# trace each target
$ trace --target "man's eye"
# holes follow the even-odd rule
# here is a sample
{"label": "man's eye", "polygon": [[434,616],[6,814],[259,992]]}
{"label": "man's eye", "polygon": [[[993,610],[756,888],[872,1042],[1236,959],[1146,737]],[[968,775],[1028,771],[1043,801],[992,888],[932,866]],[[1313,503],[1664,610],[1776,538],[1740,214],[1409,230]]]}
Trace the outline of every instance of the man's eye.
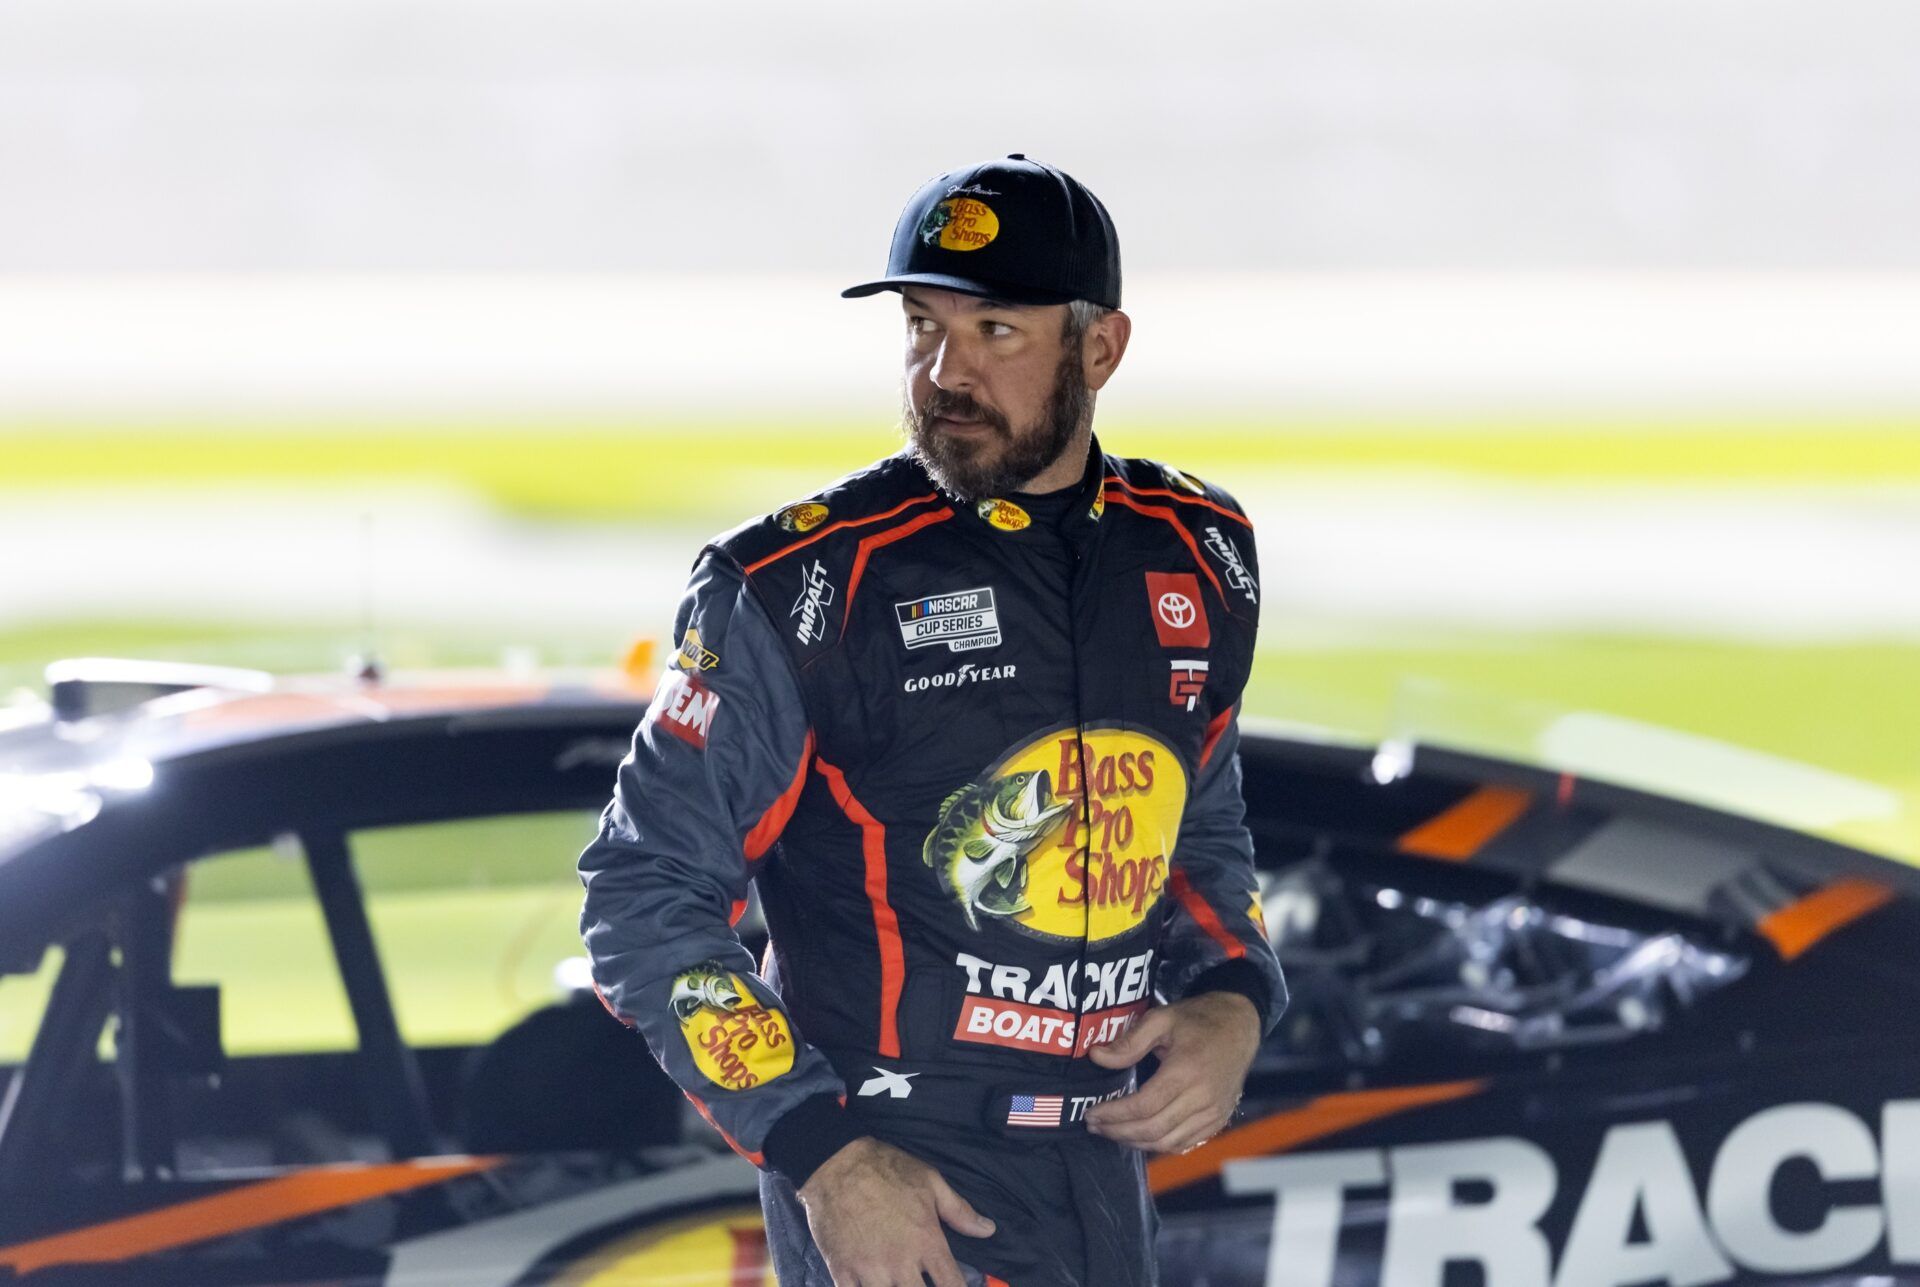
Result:
{"label": "man's eye", "polygon": [[998,337],[1012,334],[1016,330],[1011,324],[1001,321],[987,321],[982,323],[983,329],[988,335]]}
{"label": "man's eye", "polygon": [[932,319],[924,316],[908,316],[907,321],[907,328],[910,334],[929,334],[935,325]]}

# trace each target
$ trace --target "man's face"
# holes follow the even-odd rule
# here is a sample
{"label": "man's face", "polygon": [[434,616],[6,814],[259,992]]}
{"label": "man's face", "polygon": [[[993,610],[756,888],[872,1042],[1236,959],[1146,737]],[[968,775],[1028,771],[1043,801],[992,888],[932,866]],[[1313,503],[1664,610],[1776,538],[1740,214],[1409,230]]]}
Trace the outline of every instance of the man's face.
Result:
{"label": "man's face", "polygon": [[907,287],[902,294],[907,331],[902,425],[912,451],[942,490],[964,501],[1016,491],[1062,456],[1090,413],[1091,395],[1082,369],[1079,339],[1063,336],[1068,307],[1015,305],[933,288]]}

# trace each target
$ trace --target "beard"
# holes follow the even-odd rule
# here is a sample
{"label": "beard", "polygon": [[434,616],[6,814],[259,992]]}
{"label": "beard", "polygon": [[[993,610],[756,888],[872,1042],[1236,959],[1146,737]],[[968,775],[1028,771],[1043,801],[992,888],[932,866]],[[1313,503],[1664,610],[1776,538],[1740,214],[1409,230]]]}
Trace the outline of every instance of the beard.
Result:
{"label": "beard", "polygon": [[[1004,415],[975,401],[970,395],[935,388],[921,408],[916,408],[903,385],[902,425],[909,451],[943,492],[962,504],[1023,489],[1025,484],[1059,460],[1091,417],[1093,398],[1082,371],[1078,344],[1069,344],[1055,372],[1054,383],[1039,423],[1016,432]],[[987,434],[967,438],[933,429],[933,420],[943,416],[986,424]]]}

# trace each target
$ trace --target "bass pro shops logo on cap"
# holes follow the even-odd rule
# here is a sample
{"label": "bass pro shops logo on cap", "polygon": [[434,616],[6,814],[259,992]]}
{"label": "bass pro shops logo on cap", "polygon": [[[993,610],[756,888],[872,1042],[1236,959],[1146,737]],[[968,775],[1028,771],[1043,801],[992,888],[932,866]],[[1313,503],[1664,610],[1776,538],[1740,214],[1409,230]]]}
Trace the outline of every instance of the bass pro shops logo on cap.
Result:
{"label": "bass pro shops logo on cap", "polygon": [[992,242],[999,233],[999,220],[993,209],[974,197],[961,195],[951,197],[938,203],[927,212],[918,229],[923,244],[961,252],[977,250]]}

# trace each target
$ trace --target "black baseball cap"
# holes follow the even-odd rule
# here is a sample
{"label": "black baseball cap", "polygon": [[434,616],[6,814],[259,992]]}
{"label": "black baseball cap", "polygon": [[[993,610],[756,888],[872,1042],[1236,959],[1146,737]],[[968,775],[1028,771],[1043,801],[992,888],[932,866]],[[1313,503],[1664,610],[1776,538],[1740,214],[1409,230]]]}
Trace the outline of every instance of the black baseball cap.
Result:
{"label": "black baseball cap", "polygon": [[1060,170],[1017,153],[943,174],[923,184],[904,208],[895,229],[885,277],[847,288],[843,297],[858,297],[917,284],[1019,303],[1062,304],[1081,298],[1111,308],[1120,307],[1121,276],[1117,236],[1107,210],[1087,188]]}

